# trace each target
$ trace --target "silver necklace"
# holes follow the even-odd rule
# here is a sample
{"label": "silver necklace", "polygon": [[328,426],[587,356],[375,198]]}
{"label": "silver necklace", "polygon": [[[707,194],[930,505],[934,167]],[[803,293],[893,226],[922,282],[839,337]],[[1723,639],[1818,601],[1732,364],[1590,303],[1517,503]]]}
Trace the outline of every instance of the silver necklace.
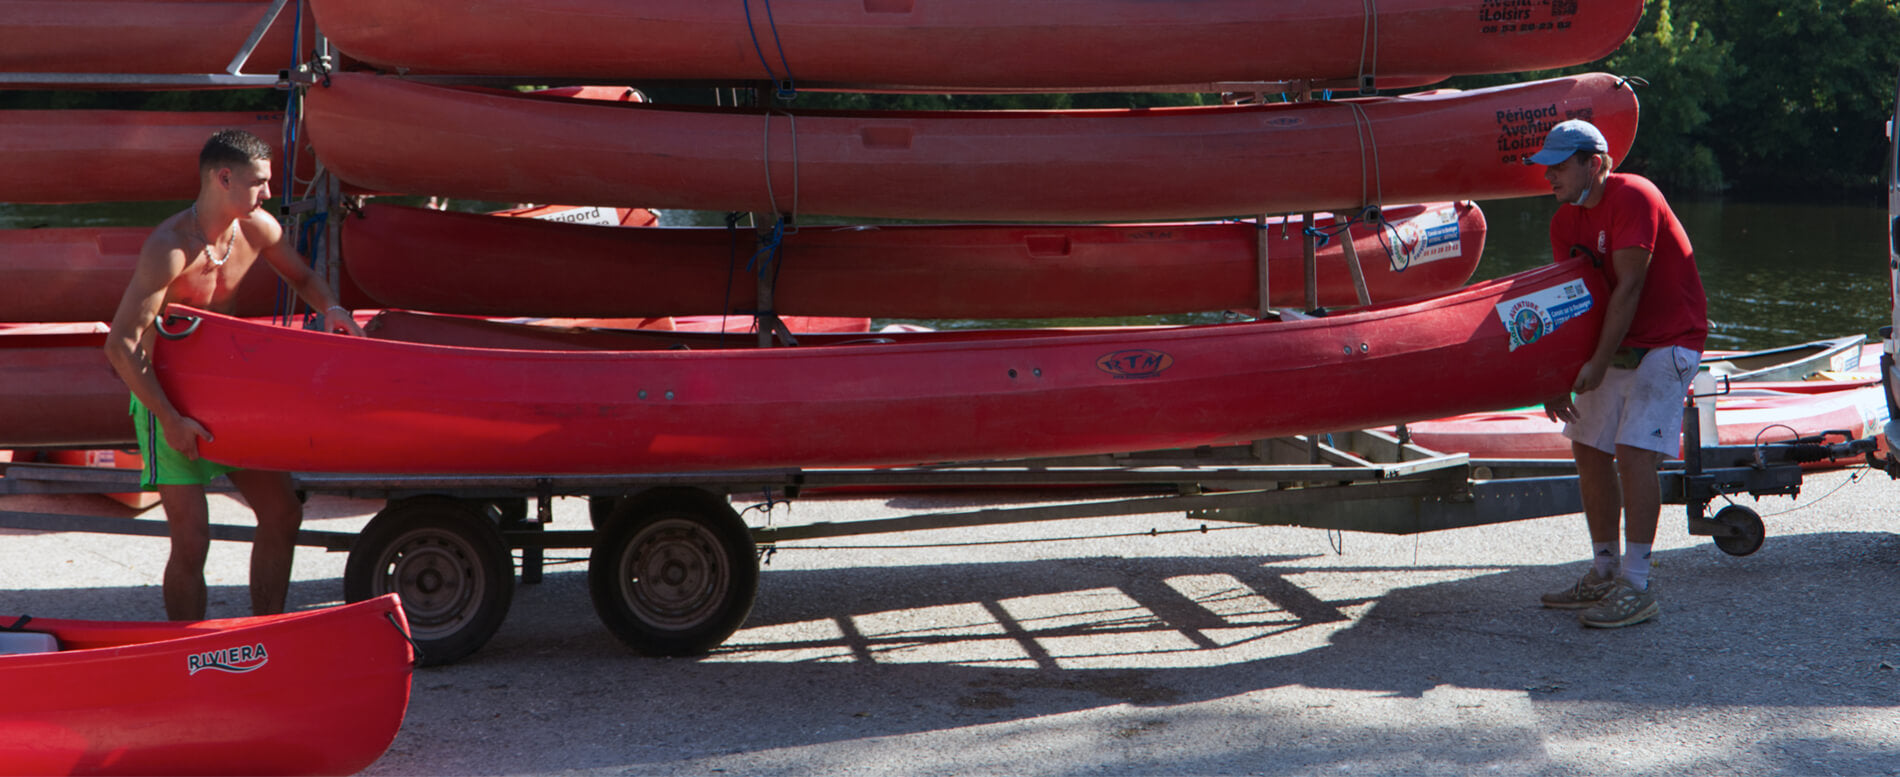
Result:
{"label": "silver necklace", "polygon": [[[237,226],[235,219],[227,236],[227,243],[225,251],[222,257],[212,259],[210,270],[215,270],[223,267],[231,256],[234,249]],[[206,254],[209,259],[213,244],[203,231],[201,223],[198,219],[194,202],[190,209],[193,226],[198,237],[206,244]]]}

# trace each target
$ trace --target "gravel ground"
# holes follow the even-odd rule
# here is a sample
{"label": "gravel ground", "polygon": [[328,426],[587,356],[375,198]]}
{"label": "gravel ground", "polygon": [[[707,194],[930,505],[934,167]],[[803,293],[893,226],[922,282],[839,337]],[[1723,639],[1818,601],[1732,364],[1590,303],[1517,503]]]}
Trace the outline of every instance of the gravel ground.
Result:
{"label": "gravel ground", "polygon": [[[1653,575],[1664,613],[1652,623],[1612,632],[1580,628],[1574,614],[1538,608],[1535,597],[1583,573],[1589,545],[1577,515],[1403,537],[1259,527],[1149,536],[1145,532],[1193,526],[1169,514],[785,543],[763,569],[758,601],[746,626],[716,652],[698,659],[637,658],[600,627],[587,598],[584,551],[556,551],[543,584],[519,587],[507,623],[483,650],[455,665],[418,670],[407,721],[391,750],[365,774],[1015,775],[1338,774],[1900,774],[1900,535],[1900,485],[1875,472],[1811,474],[1801,499],[1762,500],[1770,537],[1760,553],[1736,559],[1685,533],[1681,508],[1666,508]],[[119,619],[159,619],[163,539],[0,530],[0,614]],[[971,504],[973,496],[910,495],[802,500],[771,515],[779,523],[878,517]],[[212,618],[246,614],[246,546],[215,542],[209,572]],[[295,568],[292,608],[338,603],[345,555],[302,549]],[[361,526],[380,503],[317,495],[306,528],[346,531]],[[102,497],[0,497],[0,510],[132,515]],[[249,512],[229,497],[214,497],[214,520],[248,524]],[[584,527],[584,504],[561,499],[554,528]]]}

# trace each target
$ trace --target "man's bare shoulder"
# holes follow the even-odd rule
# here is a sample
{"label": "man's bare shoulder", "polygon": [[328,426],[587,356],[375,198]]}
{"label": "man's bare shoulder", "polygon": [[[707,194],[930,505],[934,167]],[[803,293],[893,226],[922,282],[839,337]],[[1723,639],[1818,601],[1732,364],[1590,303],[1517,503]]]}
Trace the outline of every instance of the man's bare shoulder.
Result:
{"label": "man's bare shoulder", "polygon": [[282,239],[283,228],[279,221],[264,208],[258,208],[243,215],[239,220],[247,243],[261,247],[273,244]]}
{"label": "man's bare shoulder", "polygon": [[172,267],[174,274],[182,269],[190,250],[189,221],[189,211],[182,211],[166,219],[153,229],[141,248],[140,263]]}

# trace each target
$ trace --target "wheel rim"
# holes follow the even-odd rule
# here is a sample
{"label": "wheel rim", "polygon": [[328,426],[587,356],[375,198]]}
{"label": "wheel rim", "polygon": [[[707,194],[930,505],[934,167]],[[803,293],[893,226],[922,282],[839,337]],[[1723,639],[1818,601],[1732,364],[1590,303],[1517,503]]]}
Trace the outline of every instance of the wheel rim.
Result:
{"label": "wheel rim", "polygon": [[633,614],[649,624],[676,629],[695,626],[716,614],[727,593],[729,560],[717,538],[696,522],[684,519],[663,519],[643,528],[626,546],[617,566],[617,577],[622,599]]}
{"label": "wheel rim", "polygon": [[1761,547],[1765,540],[1765,527],[1758,514],[1748,508],[1737,505],[1732,505],[1719,511],[1713,518],[1717,521],[1739,530],[1742,534],[1727,536],[1718,536],[1713,539],[1720,550],[1731,555],[1740,556],[1750,555]]}
{"label": "wheel rim", "polygon": [[474,615],[482,598],[484,585],[475,549],[451,533],[425,529],[406,533],[390,546],[378,566],[377,593],[399,593],[413,633],[420,640],[455,632]]}

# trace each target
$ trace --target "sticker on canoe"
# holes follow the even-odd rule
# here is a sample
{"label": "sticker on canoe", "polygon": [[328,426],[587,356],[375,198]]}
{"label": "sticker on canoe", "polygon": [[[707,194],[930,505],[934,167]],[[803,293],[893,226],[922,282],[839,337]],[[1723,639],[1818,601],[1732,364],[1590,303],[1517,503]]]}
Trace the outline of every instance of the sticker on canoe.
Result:
{"label": "sticker on canoe", "polygon": [[1451,209],[1441,209],[1393,224],[1390,228],[1390,257],[1393,268],[1401,271],[1411,266],[1448,258],[1455,258],[1461,255],[1462,244],[1457,213]]}
{"label": "sticker on canoe", "polygon": [[1172,365],[1172,356],[1164,352],[1144,349],[1132,349],[1109,353],[1099,358],[1096,363],[1098,368],[1117,378],[1144,378],[1155,377]]}
{"label": "sticker on canoe", "polygon": [[620,226],[617,215],[612,209],[596,207],[578,207],[562,210],[548,212],[532,217],[537,220],[576,224],[583,224],[603,226]]}
{"label": "sticker on canoe", "polygon": [[247,673],[263,667],[268,661],[268,653],[262,642],[252,645],[244,645],[187,655],[188,675],[194,675],[203,670],[215,670],[228,673]]}
{"label": "sticker on canoe", "polygon": [[1551,333],[1568,321],[1590,310],[1593,302],[1589,289],[1582,280],[1573,280],[1498,303],[1496,310],[1510,337],[1510,351],[1533,342]]}

